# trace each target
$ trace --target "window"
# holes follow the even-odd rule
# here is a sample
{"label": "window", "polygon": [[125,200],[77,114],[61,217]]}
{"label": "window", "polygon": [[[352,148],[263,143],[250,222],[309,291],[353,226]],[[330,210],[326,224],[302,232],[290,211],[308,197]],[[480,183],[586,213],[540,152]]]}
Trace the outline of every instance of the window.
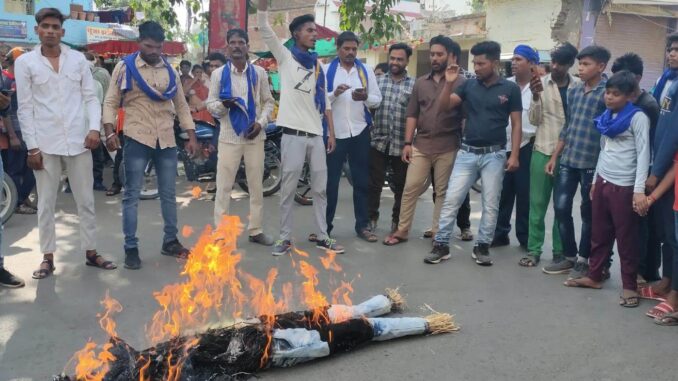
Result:
{"label": "window", "polygon": [[30,15],[34,14],[34,0],[5,0],[5,12],[12,13],[22,14],[26,14]]}

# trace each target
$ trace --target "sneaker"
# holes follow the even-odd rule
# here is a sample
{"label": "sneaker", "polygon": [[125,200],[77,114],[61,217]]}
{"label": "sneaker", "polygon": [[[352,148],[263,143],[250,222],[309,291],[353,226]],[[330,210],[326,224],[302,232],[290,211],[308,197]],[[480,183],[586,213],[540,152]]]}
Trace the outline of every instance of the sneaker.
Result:
{"label": "sneaker", "polygon": [[191,252],[183,246],[177,239],[163,244],[161,252],[162,255],[171,256],[184,259],[188,257]]}
{"label": "sneaker", "polygon": [[125,256],[124,267],[132,270],[136,270],[141,268],[141,260],[139,254],[138,248],[133,248],[129,249],[125,249]]}
{"label": "sneaker", "polygon": [[472,241],[474,238],[473,234],[470,228],[461,229],[459,239],[463,241]]}
{"label": "sneaker", "polygon": [[328,238],[324,240],[323,241],[319,240],[316,241],[316,247],[320,249],[329,250],[333,251],[338,254],[342,254],[346,253],[344,247],[336,243],[336,240],[329,238]]}
{"label": "sneaker", "polygon": [[589,266],[587,262],[577,261],[574,266],[568,277],[569,280],[573,279],[577,279],[585,277],[588,275],[589,267]]}
{"label": "sneaker", "polygon": [[271,255],[275,256],[279,256],[283,255],[287,253],[291,250],[292,244],[290,240],[276,240],[274,248]]}
{"label": "sneaker", "polygon": [[478,244],[473,248],[472,257],[478,265],[485,266],[491,266],[493,263],[490,257],[489,248],[489,244]]}
{"label": "sneaker", "polygon": [[449,247],[443,243],[435,242],[432,250],[429,256],[424,259],[424,262],[430,264],[437,264],[444,260],[448,260],[451,256],[449,252]]}
{"label": "sneaker", "polygon": [[3,267],[0,267],[0,286],[8,288],[20,288],[25,286],[25,282],[11,273]]}
{"label": "sneaker", "polygon": [[568,274],[575,265],[574,261],[567,258],[563,256],[554,256],[554,257],[550,264],[541,269],[546,274],[554,275],[561,274]]}
{"label": "sneaker", "polygon": [[260,244],[266,246],[271,246],[273,245],[275,241],[269,236],[263,233],[259,233],[259,234],[253,236],[249,236],[249,242]]}
{"label": "sneaker", "polygon": [[492,248],[501,247],[510,245],[510,240],[508,236],[503,236],[505,237],[495,237],[492,242],[491,245]]}

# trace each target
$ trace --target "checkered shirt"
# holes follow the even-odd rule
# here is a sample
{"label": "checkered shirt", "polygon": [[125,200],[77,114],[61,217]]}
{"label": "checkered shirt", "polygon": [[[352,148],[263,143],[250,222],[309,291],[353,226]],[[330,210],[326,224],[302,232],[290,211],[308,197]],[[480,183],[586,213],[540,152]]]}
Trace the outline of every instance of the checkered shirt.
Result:
{"label": "checkered shirt", "polygon": [[584,82],[580,83],[568,89],[567,95],[568,99],[568,114],[565,125],[560,134],[560,140],[565,141],[565,147],[560,160],[561,164],[572,168],[583,169],[591,169],[596,167],[600,150],[600,141],[601,135],[594,125],[594,118],[602,114],[606,108],[604,101],[604,97],[606,80],[602,80],[595,89],[586,92]]}
{"label": "checkered shirt", "polygon": [[376,110],[374,120],[374,125],[371,131],[371,146],[382,153],[387,153],[391,156],[400,156],[405,139],[406,112],[410,97],[412,93],[415,81],[412,77],[408,76],[397,82],[392,81],[390,72],[376,79],[383,97],[381,105]]}

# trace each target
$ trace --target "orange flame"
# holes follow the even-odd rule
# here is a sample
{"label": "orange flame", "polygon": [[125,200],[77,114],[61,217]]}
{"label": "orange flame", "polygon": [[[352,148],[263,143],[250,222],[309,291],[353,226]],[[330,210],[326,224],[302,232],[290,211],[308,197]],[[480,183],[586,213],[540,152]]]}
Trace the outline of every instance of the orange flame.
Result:
{"label": "orange flame", "polygon": [[313,312],[312,317],[312,322],[318,325],[321,321],[329,322],[329,318],[326,313],[324,307],[328,306],[328,302],[325,296],[320,292],[316,288],[319,283],[318,276],[318,270],[307,262],[303,260],[299,262],[299,269],[300,273],[306,280],[302,284],[302,295],[304,302],[309,309]]}
{"label": "orange flame", "polygon": [[196,187],[192,188],[191,193],[193,198],[197,199],[201,196],[202,192],[202,189],[198,186],[194,186]]}
{"label": "orange flame", "polygon": [[182,228],[182,235],[184,238],[188,238],[189,237],[194,233],[194,229],[191,226],[185,225]]}
{"label": "orange flame", "polygon": [[325,257],[320,257],[320,260],[323,266],[326,270],[331,270],[338,273],[342,271],[342,267],[337,263],[336,264],[336,259],[337,255],[335,251],[327,250],[329,251],[326,251],[327,256]]}

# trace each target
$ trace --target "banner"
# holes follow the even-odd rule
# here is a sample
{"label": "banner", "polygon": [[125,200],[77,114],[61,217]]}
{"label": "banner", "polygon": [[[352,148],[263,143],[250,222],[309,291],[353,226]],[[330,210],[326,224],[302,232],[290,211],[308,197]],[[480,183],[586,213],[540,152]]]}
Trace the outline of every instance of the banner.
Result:
{"label": "banner", "polygon": [[116,33],[113,28],[97,27],[87,26],[86,29],[87,42],[88,44],[97,42],[113,40],[119,40],[123,38]]}
{"label": "banner", "polygon": [[225,52],[227,43],[226,40],[226,34],[228,30],[236,28],[247,30],[247,0],[210,0],[210,6],[209,10],[210,14],[209,27],[209,52]]}
{"label": "banner", "polygon": [[4,20],[0,20],[0,38],[25,39],[27,38],[27,23],[24,21]]}

